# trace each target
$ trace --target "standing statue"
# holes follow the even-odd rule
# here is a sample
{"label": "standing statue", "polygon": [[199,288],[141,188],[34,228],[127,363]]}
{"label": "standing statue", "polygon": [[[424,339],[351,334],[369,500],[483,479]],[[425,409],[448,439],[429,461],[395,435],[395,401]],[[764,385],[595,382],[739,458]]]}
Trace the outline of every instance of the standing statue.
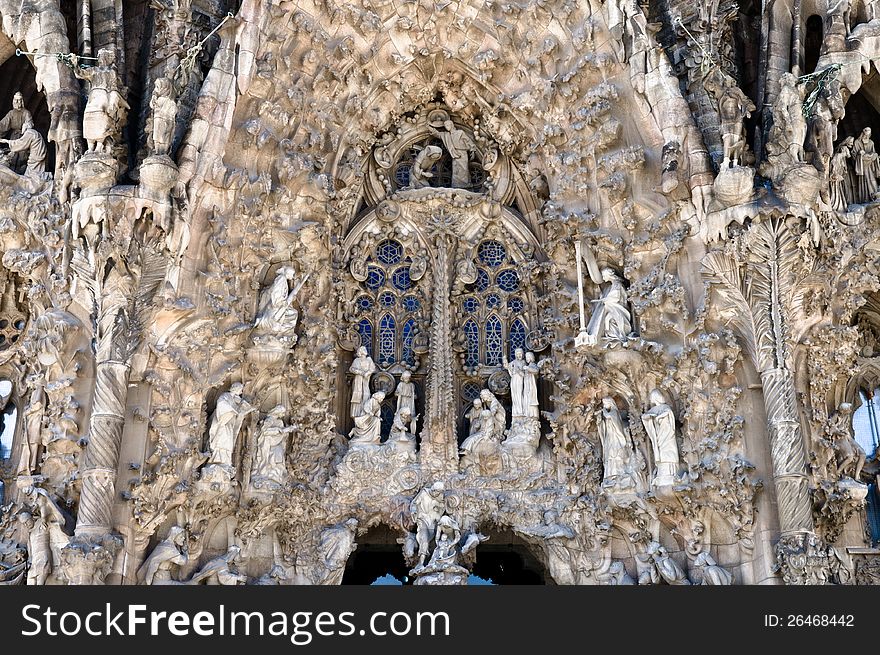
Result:
{"label": "standing statue", "polygon": [[524,371],[523,396],[523,404],[526,415],[531,418],[540,418],[539,402],[538,397],[538,375],[540,371],[533,352],[528,351],[525,356],[526,364]]}
{"label": "standing statue", "polygon": [[440,131],[435,128],[431,127],[431,132],[442,141],[452,160],[452,177],[451,184],[453,188],[464,188],[470,186],[469,153],[476,151],[476,144],[464,131],[455,127],[452,120],[446,119],[443,124],[444,131]]}
{"label": "standing statue", "polygon": [[650,439],[656,468],[652,484],[656,487],[673,485],[678,475],[679,459],[674,412],[668,404],[662,392],[658,389],[654,389],[649,396],[650,409],[641,415],[641,420]]}
{"label": "standing statue", "polygon": [[46,407],[46,398],[44,389],[38,374],[33,374],[28,377],[28,384],[32,389],[28,402],[24,410],[24,424],[25,434],[21,441],[21,451],[18,464],[18,473],[28,475],[36,472],[39,462],[40,447],[44,445],[43,432],[43,420]]}
{"label": "standing statue", "polygon": [[719,70],[711,83],[707,85],[707,89],[715,96],[721,121],[721,132],[723,144],[723,156],[722,169],[732,166],[740,166],[746,149],[745,131],[743,121],[751,116],[751,112],[756,109],[755,105],[742,91],[733,78]]}
{"label": "standing statue", "polygon": [[169,155],[175,129],[178,106],[174,96],[174,89],[172,81],[166,77],[162,77],[156,80],[150,102],[152,126],[151,136],[152,140],[152,154],[157,155]]}
{"label": "standing statue", "polygon": [[116,64],[116,55],[114,49],[104,48],[98,51],[98,64],[90,68],[81,68],[77,55],[70,55],[76,77],[89,81],[91,85],[83,119],[83,135],[87,143],[89,152],[105,153],[118,141],[127,112],[130,108],[124,97],[124,90],[120,87]]}
{"label": "standing statue", "polygon": [[623,281],[613,269],[606,268],[601,271],[603,281],[611,283],[600,299],[593,301],[596,305],[587,328],[586,343],[590,345],[597,345],[603,339],[621,342],[625,342],[632,331],[631,315],[627,307],[627,296]]}
{"label": "standing statue", "polygon": [[880,162],[871,137],[871,128],[866,127],[854,141],[852,149],[852,155],[856,179],[855,190],[856,202],[860,204],[866,204],[874,201],[878,186],[877,179],[880,174]]}
{"label": "standing statue", "polygon": [[411,422],[409,426],[409,432],[416,435],[416,426],[415,385],[411,380],[411,371],[404,371],[401,375],[401,379],[396,388],[395,393],[397,398],[396,413],[400,414],[402,410],[406,409],[410,417]]}
{"label": "standing statue", "polygon": [[602,407],[597,413],[597,421],[598,431],[603,451],[603,486],[624,488],[632,486],[629,467],[633,450],[628,429],[624,424],[614,399],[605,396],[602,400]]}
{"label": "standing statue", "polygon": [[430,145],[423,148],[416,156],[410,169],[409,188],[414,189],[423,188],[429,186],[429,179],[435,176],[430,170],[440,159],[442,155],[442,151],[439,147]]}
{"label": "standing statue", "polygon": [[773,108],[773,116],[774,124],[770,134],[770,139],[782,146],[782,150],[788,152],[792,162],[804,162],[804,156],[803,148],[807,131],[807,123],[803,113],[803,106],[804,92],[803,87],[799,87],[797,77],[790,73],[784,73],[780,79],[779,93]]}
{"label": "standing statue", "polygon": [[28,531],[28,569],[26,585],[44,586],[51,573],[53,564],[48,523],[42,516],[34,516],[25,512],[19,517],[25,521]]}
{"label": "standing statue", "polygon": [[465,415],[469,422],[468,436],[461,445],[461,452],[464,453],[481,433],[482,417],[483,405],[479,396],[472,401],[472,406]]}
{"label": "standing statue", "polygon": [[854,137],[847,137],[838,146],[830,161],[829,184],[829,202],[832,208],[837,211],[846,211],[854,199],[849,162],[854,144]]}
{"label": "standing statue", "polygon": [[271,285],[262,293],[254,326],[257,336],[267,335],[276,337],[289,342],[293,345],[296,341],[295,331],[298,319],[299,313],[294,306],[298,294],[307,280],[308,275],[291,289],[290,284],[296,277],[295,269],[290,266],[283,266],[278,269],[275,279]]}
{"label": "standing statue", "polygon": [[510,376],[511,413],[512,419],[527,416],[527,408],[524,394],[526,371],[527,364],[524,358],[524,352],[522,348],[516,348],[514,354],[514,360],[509,361],[506,355],[502,356],[503,365],[507,370]]}
{"label": "standing statue", "polygon": [[296,425],[286,426],[282,419],[286,412],[286,408],[282,405],[277,405],[270,411],[259,427],[256,439],[256,451],[252,467],[251,479],[260,478],[283,484],[287,476],[286,455],[288,435],[297,429]]}
{"label": "standing statue", "polygon": [[438,481],[430,487],[424,487],[414,498],[410,505],[410,512],[416,525],[416,540],[418,547],[418,565],[423,566],[427,557],[431,541],[434,536],[437,524],[446,511],[445,502],[445,491],[443,483]]}
{"label": "standing statue", "polygon": [[161,584],[173,584],[172,575],[173,567],[178,567],[187,563],[188,559],[187,536],[183,527],[173,526],[170,530],[168,537],[156,546],[137,572],[137,581],[145,585]]}
{"label": "standing statue", "polygon": [[365,346],[360,346],[357,351],[357,356],[350,367],[349,372],[354,376],[352,384],[352,391],[350,405],[350,414],[352,418],[356,418],[363,413],[363,406],[370,397],[370,379],[372,375],[377,369],[376,365],[372,359],[368,354]]}
{"label": "standing statue", "polygon": [[328,528],[322,531],[319,539],[318,550],[323,568],[322,575],[312,581],[316,584],[337,585],[341,583],[348,559],[357,547],[355,539],[358,523],[357,519],[351,518],[342,523]]}
{"label": "standing statue", "polygon": [[210,451],[209,465],[218,465],[228,468],[229,472],[233,474],[233,454],[235,450],[236,440],[246,416],[258,409],[249,403],[242,397],[243,386],[240,382],[232,384],[229,391],[222,394],[218,398],[209,429],[208,447]]}
{"label": "standing statue", "polygon": [[866,459],[866,454],[864,450],[852,436],[852,417],[853,407],[851,403],[844,402],[839,405],[838,410],[833,417],[829,431],[833,443],[837,467],[837,472],[840,478],[849,477],[858,482],[860,478]]}
{"label": "standing statue", "polygon": [[24,175],[34,179],[42,179],[46,171],[47,146],[44,138],[34,127],[32,118],[26,117],[22,125],[22,136],[14,140],[0,139],[0,143],[8,147],[12,153],[27,153],[27,163]]}
{"label": "standing statue", "polygon": [[381,443],[381,407],[386,395],[384,391],[377,391],[364,404],[360,415],[354,418],[355,426],[350,433],[350,445],[377,445]]}
{"label": "standing statue", "polygon": [[[10,140],[16,140],[22,137],[23,133],[23,126],[28,120],[33,126],[33,118],[31,112],[24,107],[24,101],[23,96],[20,92],[16,92],[13,97],[12,104],[12,108],[0,121],[0,137]],[[17,170],[20,164],[19,157],[16,153],[10,160],[10,167]]]}

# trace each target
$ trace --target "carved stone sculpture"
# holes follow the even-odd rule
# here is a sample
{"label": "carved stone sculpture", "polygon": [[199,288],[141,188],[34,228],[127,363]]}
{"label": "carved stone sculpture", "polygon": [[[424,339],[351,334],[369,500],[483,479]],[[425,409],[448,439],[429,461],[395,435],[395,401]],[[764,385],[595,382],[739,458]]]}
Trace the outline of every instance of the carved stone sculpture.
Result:
{"label": "carved stone sculpture", "polygon": [[269,481],[276,484],[283,484],[288,477],[286,463],[288,435],[298,428],[294,425],[285,425],[282,418],[288,412],[283,405],[276,405],[260,423],[255,441],[256,449],[254,457],[251,475],[251,480]]}
{"label": "carved stone sculpture", "polygon": [[731,585],[733,582],[733,575],[721,566],[719,566],[709,552],[701,552],[694,561],[694,566],[701,574],[701,580],[699,584],[715,586],[724,585]]}
{"label": "carved stone sculpture", "polygon": [[13,140],[0,139],[0,143],[8,148],[13,153],[26,153],[26,162],[25,176],[36,179],[41,179],[46,169],[46,162],[47,152],[46,143],[43,137],[34,127],[33,118],[26,117],[23,121],[21,129],[21,136]]}
{"label": "carved stone sculpture", "polygon": [[107,48],[99,50],[97,66],[90,68],[82,67],[75,55],[71,56],[76,76],[90,82],[91,86],[83,120],[83,136],[87,142],[89,151],[101,153],[109,150],[113,144],[118,143],[122,125],[129,107],[119,83],[115,50]]}
{"label": "carved stone sculpture", "polygon": [[599,436],[602,445],[603,461],[603,487],[635,491],[635,481],[633,477],[632,462],[634,453],[629,429],[624,423],[617,406],[613,398],[607,397],[602,399],[602,405],[596,416]]}
{"label": "carved stone sculpture", "polygon": [[254,326],[254,336],[255,342],[261,342],[267,339],[275,339],[290,348],[297,342],[297,337],[295,332],[299,316],[299,311],[294,305],[301,289],[307,280],[307,276],[291,287],[291,283],[296,279],[296,270],[290,266],[282,266],[278,271],[272,284],[262,293]]}
{"label": "carved stone sculpture", "polygon": [[357,356],[348,370],[353,376],[350,406],[350,414],[352,418],[357,418],[363,413],[365,404],[370,397],[370,380],[377,367],[364,346],[360,346],[357,351]]}
{"label": "carved stone sculpture", "polygon": [[152,149],[154,155],[168,155],[170,151],[175,128],[175,123],[178,107],[174,95],[173,81],[166,77],[162,77],[156,80],[150,103],[150,107],[152,111]]}
{"label": "carved stone sculpture", "polygon": [[678,446],[676,440],[676,433],[675,416],[671,408],[666,402],[664,395],[660,390],[654,389],[649,396],[651,407],[640,416],[650,439],[656,468],[652,483],[655,487],[671,485],[675,482],[678,475],[679,459]]}
{"label": "carved stone sculpture", "polygon": [[410,188],[415,189],[423,188],[430,185],[429,180],[435,176],[431,171],[442,155],[442,150],[436,146],[425,146],[416,156],[410,170]]}
{"label": "carved stone sculpture", "polygon": [[237,571],[237,564],[241,551],[240,546],[232,545],[225,554],[210,560],[197,572],[192,577],[187,583],[194,585],[199,584],[233,586],[247,582],[247,576]]}
{"label": "carved stone sculpture", "polygon": [[592,316],[587,327],[584,342],[589,345],[598,345],[604,342],[614,343],[625,342],[628,338],[632,331],[631,316],[628,307],[626,291],[622,280],[611,268],[602,269],[602,277],[603,281],[610,283],[603,293],[600,299],[593,301],[595,305]]}
{"label": "carved stone sculpture", "polygon": [[424,487],[415,497],[410,506],[410,513],[416,525],[416,535],[418,562],[419,566],[424,565],[437,524],[446,511],[443,482],[435,482],[429,487]]}
{"label": "carved stone sculpture", "polygon": [[157,544],[149,556],[140,567],[137,574],[138,581],[146,585],[161,584],[175,584],[173,577],[177,569],[188,561],[188,549],[186,532],[183,527],[173,526],[166,539]]}
{"label": "carved stone sculpture", "polygon": [[395,391],[395,395],[397,399],[396,412],[399,415],[404,408],[410,417],[409,432],[414,435],[416,434],[416,407],[415,403],[416,397],[416,392],[415,385],[411,380],[411,372],[405,371],[401,374],[401,378],[396,387]]}
{"label": "carved stone sculpture", "polygon": [[470,137],[462,130],[456,127],[451,120],[445,120],[442,125],[442,131],[432,127],[431,132],[443,142],[444,147],[452,159],[452,178],[451,183],[453,188],[463,188],[470,185],[469,154],[476,149],[476,145]]}
{"label": "carved stone sculpture", "polygon": [[230,476],[234,476],[233,457],[235,451],[237,438],[246,417],[257,410],[242,397],[243,387],[242,383],[234,383],[228,391],[219,396],[211,422],[208,435],[208,447],[210,454],[207,466],[217,465],[225,469]]}
{"label": "carved stone sculpture", "polygon": [[370,396],[363,405],[361,413],[354,418],[355,425],[350,434],[350,445],[377,445],[381,443],[381,414],[382,404],[386,396],[385,392],[379,391]]}
{"label": "carved stone sculpture", "polygon": [[862,204],[873,202],[877,191],[877,179],[880,174],[880,161],[871,137],[871,129],[867,126],[854,141],[851,152],[855,177],[854,189],[857,202]]}
{"label": "carved stone sculpture", "polygon": [[847,207],[854,201],[855,197],[849,164],[854,144],[854,137],[848,137],[839,144],[830,161],[829,182],[830,189],[829,198],[831,207],[838,211],[846,211]]}

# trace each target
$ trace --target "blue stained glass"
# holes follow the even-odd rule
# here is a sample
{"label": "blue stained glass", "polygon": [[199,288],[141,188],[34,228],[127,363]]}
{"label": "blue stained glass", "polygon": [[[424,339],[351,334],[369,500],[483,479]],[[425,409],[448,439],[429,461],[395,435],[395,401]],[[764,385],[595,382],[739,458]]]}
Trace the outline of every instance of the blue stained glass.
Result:
{"label": "blue stained glass", "polygon": [[465,366],[470,367],[475,367],[479,365],[479,330],[475,320],[469,319],[464,325],[464,331],[466,342]]}
{"label": "blue stained glass", "polygon": [[376,290],[383,286],[385,279],[385,273],[377,267],[372,266],[368,268],[368,275],[366,281],[366,286],[372,290]]}
{"label": "blue stained glass", "polygon": [[525,350],[526,339],[527,331],[525,326],[521,320],[517,319],[511,325],[509,336],[509,358],[513,359],[515,351],[518,348]]}
{"label": "blue stained glass", "polygon": [[402,339],[403,343],[401,360],[411,366],[415,366],[415,353],[412,347],[415,329],[415,320],[412,318],[406,320],[402,329]]}
{"label": "blue stained glass", "polygon": [[421,306],[419,299],[415,296],[405,296],[403,302],[404,308],[406,312],[413,312],[418,310]]}
{"label": "blue stained glass", "polygon": [[395,288],[403,291],[407,290],[411,287],[410,272],[410,268],[408,267],[402,267],[395,270],[392,275],[392,283]]}
{"label": "blue stained glass", "polygon": [[500,297],[496,294],[491,294],[486,297],[486,304],[487,308],[492,309],[499,307],[501,303]]}
{"label": "blue stained glass", "polygon": [[380,412],[381,422],[381,428],[380,433],[386,435],[390,434],[396,409],[396,399],[392,396],[388,396],[382,404]]}
{"label": "blue stained glass", "polygon": [[403,247],[399,242],[392,240],[386,240],[377,245],[376,250],[376,256],[379,262],[386,265],[391,265],[396,264],[401,261],[403,253]]}
{"label": "blue stained glass", "polygon": [[502,264],[506,258],[506,251],[504,247],[500,242],[493,240],[488,240],[481,243],[478,250],[478,256],[481,262],[491,267],[496,268]]}
{"label": "blue stained glass", "polygon": [[361,311],[365,311],[371,309],[373,305],[372,299],[368,296],[363,295],[357,298],[356,302],[357,306]]}
{"label": "blue stained glass", "polygon": [[398,188],[402,188],[408,186],[410,182],[411,163],[402,163],[397,166],[394,173],[395,178]]}
{"label": "blue stained glass", "polygon": [[463,307],[465,312],[470,313],[475,313],[479,308],[480,304],[478,300],[474,297],[466,297],[463,302]]}
{"label": "blue stained glass", "polygon": [[386,314],[381,319],[379,325],[378,356],[378,364],[383,367],[387,367],[395,362],[396,323],[393,316]]}
{"label": "blue stained glass", "polygon": [[372,356],[372,344],[373,330],[372,325],[368,319],[362,319],[357,325],[357,330],[360,336],[362,346],[366,347],[369,355]]}
{"label": "blue stained glass", "polygon": [[519,278],[517,272],[512,269],[505,269],[499,273],[496,279],[496,283],[503,291],[510,292],[516,291],[519,287]]}
{"label": "blue stained glass", "polygon": [[479,396],[482,390],[482,385],[471,381],[467,381],[462,386],[462,395],[464,399],[470,403]]}
{"label": "blue stained glass", "polygon": [[502,351],[503,347],[502,332],[502,326],[501,321],[494,315],[488,318],[486,322],[486,364],[489,366],[499,366],[502,362]]}
{"label": "blue stained glass", "polygon": [[508,299],[507,305],[509,309],[512,313],[517,314],[524,312],[524,301],[519,297],[515,296]]}
{"label": "blue stained glass", "polygon": [[387,307],[393,306],[396,301],[394,294],[390,292],[383,292],[379,297],[379,302],[382,306]]}
{"label": "blue stained glass", "polygon": [[477,279],[475,283],[476,289],[480,291],[483,291],[487,289],[490,283],[489,274],[483,269],[478,269],[477,275]]}

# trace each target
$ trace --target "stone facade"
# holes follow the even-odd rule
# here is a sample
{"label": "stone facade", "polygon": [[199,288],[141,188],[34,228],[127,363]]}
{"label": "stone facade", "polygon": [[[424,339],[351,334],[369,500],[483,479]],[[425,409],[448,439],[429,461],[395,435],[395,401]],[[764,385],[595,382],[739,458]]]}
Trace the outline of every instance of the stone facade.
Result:
{"label": "stone facade", "polygon": [[880,18],[873,3],[776,2],[764,16],[748,2],[550,0],[413,2],[309,0],[139,0],[124,2],[0,1],[0,70],[21,71],[22,95],[1,85],[0,183],[0,379],[7,381],[0,522],[0,584],[340,584],[381,551],[416,584],[464,584],[504,547],[530,560],[543,582],[561,584],[876,584],[877,551],[873,550],[864,506],[879,467],[853,439],[852,414],[880,382],[880,163],[872,139],[877,80],[866,72],[880,60]]}

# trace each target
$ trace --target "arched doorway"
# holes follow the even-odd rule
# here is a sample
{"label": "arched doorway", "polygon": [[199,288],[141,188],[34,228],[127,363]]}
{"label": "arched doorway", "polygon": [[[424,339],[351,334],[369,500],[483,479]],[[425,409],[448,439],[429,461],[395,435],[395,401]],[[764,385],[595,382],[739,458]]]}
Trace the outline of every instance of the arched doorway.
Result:
{"label": "arched doorway", "polygon": [[483,531],[490,539],[478,547],[476,561],[468,584],[518,585],[536,585],[555,584],[544,567],[528,545],[521,539],[509,532]]}
{"label": "arched doorway", "polygon": [[409,584],[408,573],[409,569],[404,560],[401,547],[397,542],[398,535],[386,526],[381,525],[371,529],[364,535],[357,538],[357,548],[348,559],[341,585]]}

